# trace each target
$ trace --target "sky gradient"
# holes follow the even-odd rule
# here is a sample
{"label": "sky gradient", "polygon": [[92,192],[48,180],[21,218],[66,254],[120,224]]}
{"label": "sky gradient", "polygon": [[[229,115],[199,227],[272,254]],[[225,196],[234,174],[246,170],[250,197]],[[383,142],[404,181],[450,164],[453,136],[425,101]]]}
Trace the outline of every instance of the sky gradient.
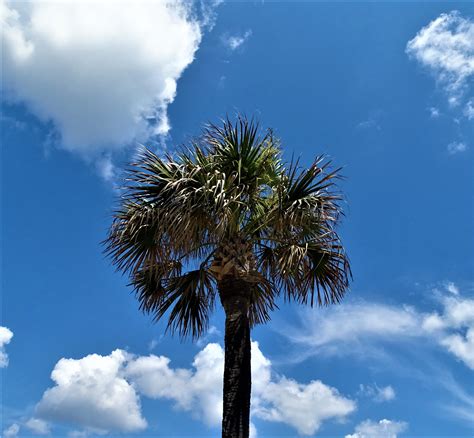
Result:
{"label": "sky gradient", "polygon": [[2,111],[1,116],[2,210],[2,290],[0,340],[2,428],[4,438],[36,436],[68,437],[101,436],[217,437],[220,433],[223,313],[216,311],[209,333],[195,344],[164,334],[165,326],[140,313],[126,278],[115,272],[101,248],[120,189],[123,168],[141,143],[162,154],[198,135],[203,125],[240,112],[258,118],[263,127],[272,127],[282,143],[285,159],[299,158],[302,165],[309,166],[317,155],[325,154],[342,169],[345,217],[340,232],[351,261],[354,279],[343,304],[319,310],[281,303],[268,325],[254,329],[252,350],[253,370],[252,434],[259,437],[300,436],[360,438],[433,437],[473,437],[474,428],[474,259],[472,151],[474,147],[474,4],[470,2],[210,2],[199,3],[115,2],[20,2],[0,0],[2,31]]}

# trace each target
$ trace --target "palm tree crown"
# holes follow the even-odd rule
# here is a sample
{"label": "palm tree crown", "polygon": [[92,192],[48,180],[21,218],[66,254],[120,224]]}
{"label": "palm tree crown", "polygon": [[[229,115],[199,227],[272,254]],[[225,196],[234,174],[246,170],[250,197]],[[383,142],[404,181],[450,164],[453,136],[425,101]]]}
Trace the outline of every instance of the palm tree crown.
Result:
{"label": "palm tree crown", "polygon": [[153,315],[157,320],[168,313],[168,328],[184,336],[198,337],[205,332],[219,292],[221,300],[225,308],[221,285],[229,278],[245,282],[250,287],[247,309],[250,326],[268,321],[278,295],[304,304],[321,305],[339,302],[347,289],[350,272],[349,263],[335,228],[341,216],[340,196],[334,188],[339,169],[333,171],[323,157],[317,157],[311,167],[301,170],[297,164],[284,165],[279,143],[270,130],[262,132],[254,121],[239,117],[235,123],[227,119],[221,126],[210,125],[205,128],[202,136],[173,156],[160,157],[144,148],[128,172],[128,184],[106,240],[106,250],[119,270],[129,274],[142,310]]}

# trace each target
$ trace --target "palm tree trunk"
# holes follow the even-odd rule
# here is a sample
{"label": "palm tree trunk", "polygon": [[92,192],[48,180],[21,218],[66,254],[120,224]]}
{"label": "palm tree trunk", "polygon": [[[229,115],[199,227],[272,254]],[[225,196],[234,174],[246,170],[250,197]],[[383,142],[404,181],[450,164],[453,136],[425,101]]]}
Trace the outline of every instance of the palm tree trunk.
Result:
{"label": "palm tree trunk", "polygon": [[225,358],[224,373],[223,406],[222,438],[249,438],[251,384],[251,360],[250,327],[248,313],[250,289],[248,283],[243,280],[230,277],[222,280],[218,284],[220,298],[226,313],[225,334]]}

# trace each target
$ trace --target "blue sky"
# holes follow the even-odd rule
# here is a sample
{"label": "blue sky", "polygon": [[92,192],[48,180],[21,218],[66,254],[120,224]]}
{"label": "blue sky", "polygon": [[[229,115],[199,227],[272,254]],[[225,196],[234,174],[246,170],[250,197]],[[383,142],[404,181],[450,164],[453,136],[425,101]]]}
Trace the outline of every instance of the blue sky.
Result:
{"label": "blue sky", "polygon": [[283,303],[268,325],[254,329],[253,360],[254,373],[252,428],[254,436],[323,436],[354,438],[426,436],[465,437],[474,435],[474,333],[472,153],[474,142],[474,5],[468,2],[209,2],[202,4],[135,2],[121,9],[111,2],[24,3],[0,0],[0,16],[3,31],[2,108],[2,313],[0,349],[3,436],[219,436],[223,317],[221,310],[215,314],[210,332],[196,344],[163,334],[165,326],[140,313],[127,282],[103,256],[100,242],[105,237],[118,194],[121,171],[141,142],[159,151],[170,150],[198,134],[204,123],[240,112],[255,116],[281,138],[286,158],[297,156],[306,165],[322,152],[343,168],[346,217],[340,231],[352,263],[354,280],[342,306],[314,310]]}

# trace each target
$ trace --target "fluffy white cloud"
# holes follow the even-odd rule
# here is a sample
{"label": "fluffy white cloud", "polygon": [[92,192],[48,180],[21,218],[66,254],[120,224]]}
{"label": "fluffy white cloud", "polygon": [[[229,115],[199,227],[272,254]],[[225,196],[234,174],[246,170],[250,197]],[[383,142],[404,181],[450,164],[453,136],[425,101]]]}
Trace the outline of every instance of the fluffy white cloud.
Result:
{"label": "fluffy white cloud", "polygon": [[[139,395],[155,399],[163,399],[172,401],[176,409],[190,413],[193,417],[210,426],[219,426],[222,418],[222,382],[224,363],[224,351],[220,345],[211,342],[196,354],[191,369],[173,368],[169,358],[162,356],[134,356],[118,349],[108,356],[90,355],[78,360],[60,359],[51,375],[56,385],[45,392],[36,409],[39,417],[73,425],[95,433],[137,431],[146,427],[146,421],[141,417]],[[337,390],[318,380],[303,384],[282,376],[274,375],[270,361],[262,354],[257,342],[252,342],[252,415],[263,420],[285,423],[295,428],[302,435],[313,435],[325,420],[343,418],[355,410],[355,402],[339,394]],[[256,427],[252,423],[251,428],[252,436],[257,437]]]}
{"label": "fluffy white cloud", "polygon": [[[193,369],[171,369],[169,358],[153,356],[140,357],[130,362],[126,369],[126,374],[135,385],[138,391],[151,398],[164,398],[174,401],[176,408],[187,411],[211,426],[219,426],[222,416],[222,380],[224,364],[224,352],[221,346],[212,342],[197,354],[193,363]],[[313,381],[308,384],[302,384],[284,377],[272,377],[271,362],[262,354],[257,342],[252,342],[252,415],[264,420],[281,422],[293,426],[300,434],[312,434],[317,431],[323,421],[332,418],[342,418],[355,410],[355,403],[339,394],[336,389],[330,387],[319,381]]]}
{"label": "fluffy white cloud", "polygon": [[5,351],[5,345],[9,343],[11,340],[13,336],[13,332],[9,329],[6,327],[0,326],[0,368],[5,368],[8,364],[8,356],[6,352]]}
{"label": "fluffy white cloud", "polygon": [[17,436],[20,430],[20,426],[18,424],[14,423],[13,424],[3,431],[3,437],[6,438],[13,438]]}
{"label": "fluffy white cloud", "polygon": [[374,422],[370,420],[363,421],[363,422],[356,426],[354,434],[350,434],[345,436],[345,438],[397,438],[397,435],[407,429],[407,423],[383,419],[378,422]]}
{"label": "fluffy white cloud", "polygon": [[31,431],[37,435],[46,435],[50,433],[50,431],[49,424],[43,420],[36,418],[30,418],[25,424],[26,427]]}
{"label": "fluffy white cloud", "polygon": [[372,385],[364,385],[360,384],[359,394],[361,395],[372,398],[374,401],[379,403],[382,402],[391,401],[395,399],[396,397],[395,391],[392,386],[389,385],[384,387],[380,387],[376,384]]}
{"label": "fluffy white cloud", "polygon": [[406,49],[407,53],[431,71],[437,80],[447,91],[451,104],[457,104],[468,82],[474,75],[474,21],[463,17],[456,10],[449,13],[444,13],[420,30],[414,38],[408,42]]}
{"label": "fluffy white cloud", "polygon": [[301,356],[296,359],[303,360],[311,355],[319,354],[336,355],[359,354],[375,354],[380,351],[376,346],[382,342],[405,342],[410,339],[427,339],[444,348],[470,368],[474,370],[474,299],[462,296],[454,283],[445,283],[445,293],[438,299],[442,311],[423,312],[411,307],[368,303],[344,304],[317,312],[306,311],[301,314],[301,326],[294,328],[285,327],[280,333],[294,343],[303,347]]}
{"label": "fluffy white cloud", "polygon": [[302,435],[313,435],[320,427],[323,421],[334,418],[343,418],[355,410],[355,404],[352,400],[342,397],[337,390],[324,384],[320,381],[312,381],[307,384],[301,384],[291,379],[282,377],[274,382],[268,382],[264,391],[260,394],[255,415],[265,420],[285,423],[293,427]]}
{"label": "fluffy white cloud", "polygon": [[248,29],[245,33],[236,35],[229,35],[227,34],[222,36],[222,41],[226,47],[233,51],[237,49],[243,45],[251,36],[253,31],[249,30]]}
{"label": "fluffy white cloud", "polygon": [[[0,0],[0,17],[3,39],[3,84],[11,99],[26,103],[29,109],[43,121],[52,121],[60,135],[62,147],[88,156],[94,151],[120,147],[135,140],[158,134],[166,134],[170,128],[166,108],[175,98],[178,80],[187,66],[192,62],[201,41],[204,26],[211,26],[215,16],[215,7],[220,1],[193,3],[184,0],[166,1],[133,0],[127,1],[103,0],[92,2],[79,0],[18,2],[9,0]],[[103,171],[110,176],[112,169],[105,161]],[[200,15],[192,9],[200,6]]]}
{"label": "fluffy white cloud", "polygon": [[139,398],[133,386],[122,376],[124,366],[129,359],[129,355],[121,350],[116,350],[107,356],[92,354],[80,359],[61,359],[56,365],[51,376],[56,385],[46,390],[36,408],[38,417],[56,422],[80,426],[87,430],[99,433],[111,431],[120,432],[132,432],[144,429],[148,425],[141,414]]}
{"label": "fluffy white cloud", "polygon": [[465,142],[452,142],[447,146],[447,150],[450,155],[453,155],[458,153],[465,152],[468,148]]}
{"label": "fluffy white cloud", "polygon": [[220,424],[222,412],[221,402],[222,398],[223,356],[222,348],[217,344],[209,344],[195,356],[192,369],[174,369],[170,367],[170,358],[152,355],[139,357],[129,362],[125,371],[127,378],[134,382],[135,386],[140,393],[151,398],[159,398],[171,400],[175,403],[176,408],[190,412],[197,418],[212,426]]}
{"label": "fluffy white cloud", "polygon": [[474,370],[474,299],[463,298],[459,296],[442,297],[442,302],[443,308],[441,313],[435,312],[429,314],[424,317],[422,324],[423,329],[429,334],[433,335],[443,347],[444,347],[457,358],[462,361],[470,368]]}

